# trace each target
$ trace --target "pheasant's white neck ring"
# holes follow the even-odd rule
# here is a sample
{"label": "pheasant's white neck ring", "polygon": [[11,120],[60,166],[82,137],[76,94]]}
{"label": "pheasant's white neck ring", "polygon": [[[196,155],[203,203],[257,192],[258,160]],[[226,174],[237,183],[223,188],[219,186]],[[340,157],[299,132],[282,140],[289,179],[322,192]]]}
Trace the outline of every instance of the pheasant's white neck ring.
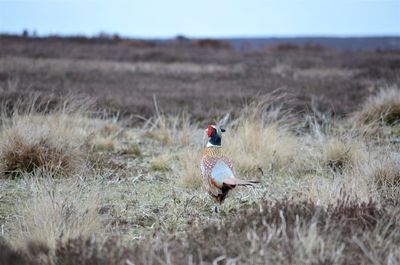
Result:
{"label": "pheasant's white neck ring", "polygon": [[217,147],[221,148],[221,145],[215,145],[209,142],[208,141],[206,147]]}

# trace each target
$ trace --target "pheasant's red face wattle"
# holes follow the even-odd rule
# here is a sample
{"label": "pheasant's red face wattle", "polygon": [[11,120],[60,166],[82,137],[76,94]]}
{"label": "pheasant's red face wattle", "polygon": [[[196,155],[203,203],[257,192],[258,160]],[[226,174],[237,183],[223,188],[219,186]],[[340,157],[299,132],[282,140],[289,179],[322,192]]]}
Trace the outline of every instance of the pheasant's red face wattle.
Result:
{"label": "pheasant's red face wattle", "polygon": [[208,132],[207,130],[208,137],[211,137],[213,133],[213,127],[210,125],[208,125]]}

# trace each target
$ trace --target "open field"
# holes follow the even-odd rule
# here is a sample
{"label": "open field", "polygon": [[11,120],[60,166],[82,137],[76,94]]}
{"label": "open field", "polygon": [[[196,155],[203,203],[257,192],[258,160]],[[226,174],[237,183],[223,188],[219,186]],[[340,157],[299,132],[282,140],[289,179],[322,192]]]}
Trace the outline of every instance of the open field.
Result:
{"label": "open field", "polygon": [[217,118],[228,112],[234,113],[248,101],[278,89],[282,89],[295,96],[294,107],[300,111],[308,111],[311,100],[324,112],[331,111],[338,115],[343,115],[352,111],[370,94],[387,85],[399,84],[400,52],[339,52],[311,46],[303,49],[295,49],[297,46],[283,45],[255,52],[238,52],[230,49],[191,47],[183,45],[169,46],[157,45],[141,41],[70,39],[44,39],[8,37],[2,36],[0,40],[0,86],[4,89],[14,91],[14,94],[23,95],[28,91],[40,91],[46,93],[84,93],[96,98],[101,104],[123,115],[139,114],[148,118],[154,115],[153,95],[157,96],[159,107],[165,112],[177,114],[183,108],[198,120],[207,123],[210,118]]}
{"label": "open field", "polygon": [[[229,49],[159,46],[141,47],[117,43],[84,43],[72,41],[1,39],[0,54],[0,234],[0,264],[330,264],[400,264],[400,52],[338,52],[330,50],[275,50],[241,53]],[[209,123],[221,123],[227,129],[221,143],[234,162],[239,178],[260,180],[256,188],[238,188],[230,193],[219,214],[212,213],[212,201],[203,189],[198,165],[205,140],[204,130]]]}

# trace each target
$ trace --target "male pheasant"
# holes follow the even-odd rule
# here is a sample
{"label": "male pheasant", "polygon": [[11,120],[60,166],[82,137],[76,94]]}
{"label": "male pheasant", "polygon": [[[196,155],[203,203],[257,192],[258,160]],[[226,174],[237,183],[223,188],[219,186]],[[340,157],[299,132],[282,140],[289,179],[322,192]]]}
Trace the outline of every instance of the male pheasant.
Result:
{"label": "male pheasant", "polygon": [[[227,156],[225,154],[221,146],[222,132],[226,131],[215,125],[208,125],[207,134],[209,138],[208,142],[204,150],[200,165],[200,167],[204,185],[210,195],[219,205],[222,204],[229,191],[237,186],[252,186],[259,181],[246,181],[235,178],[235,171],[231,159]],[[218,206],[217,203],[214,207],[214,211],[218,213]]]}

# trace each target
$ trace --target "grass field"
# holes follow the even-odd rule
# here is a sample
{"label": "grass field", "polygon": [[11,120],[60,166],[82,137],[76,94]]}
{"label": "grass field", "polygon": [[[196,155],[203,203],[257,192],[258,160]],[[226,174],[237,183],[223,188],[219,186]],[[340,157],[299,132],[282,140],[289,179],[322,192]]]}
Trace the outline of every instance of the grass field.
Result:
{"label": "grass field", "polygon": [[[158,58],[125,59],[114,58],[119,46],[92,44],[99,54],[87,50],[86,44],[47,42],[48,50],[20,40],[12,45],[3,40],[0,61],[1,112],[0,117],[0,264],[328,264],[400,264],[400,112],[399,53],[341,53],[333,51],[270,51],[246,54],[228,50],[195,49],[179,52],[178,48],[130,47],[129,56],[159,52]],[[204,130],[209,123],[220,123],[227,129],[221,142],[234,163],[239,178],[260,180],[256,188],[238,188],[230,193],[218,214],[212,213],[213,202],[203,188],[198,165],[206,141]],[[63,49],[75,51],[62,54]]]}

